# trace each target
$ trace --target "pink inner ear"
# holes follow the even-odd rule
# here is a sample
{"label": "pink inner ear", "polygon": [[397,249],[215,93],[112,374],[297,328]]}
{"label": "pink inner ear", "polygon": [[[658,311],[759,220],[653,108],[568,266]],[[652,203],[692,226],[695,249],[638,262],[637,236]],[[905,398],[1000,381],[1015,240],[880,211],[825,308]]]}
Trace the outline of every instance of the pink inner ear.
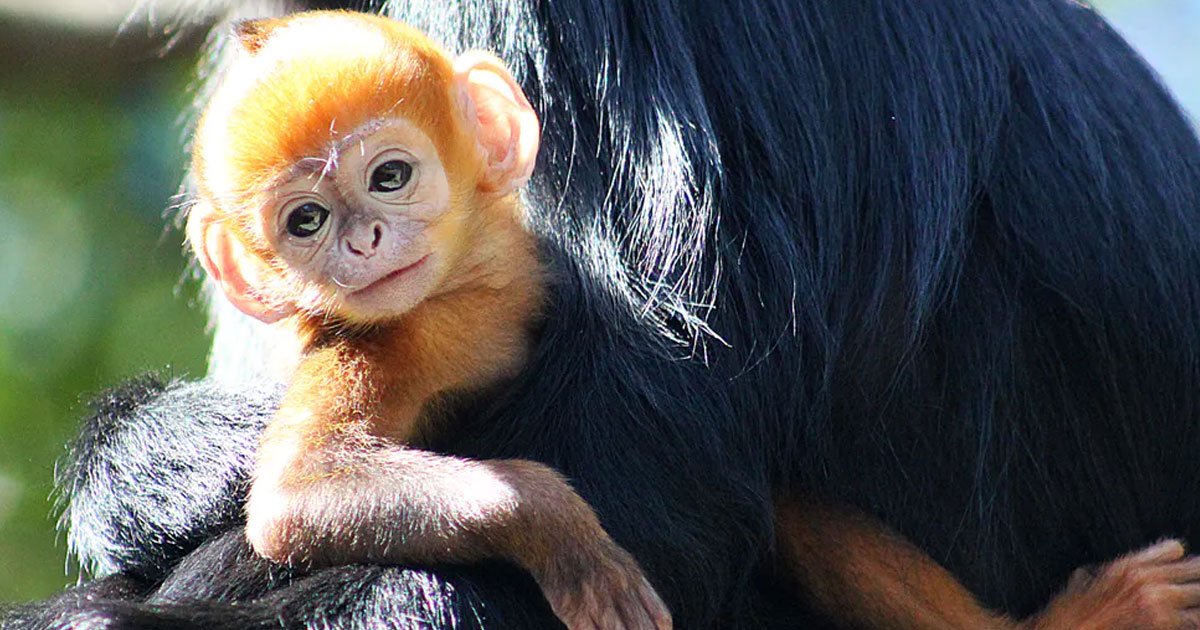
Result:
{"label": "pink inner ear", "polygon": [[478,135],[477,139],[487,161],[486,171],[478,184],[481,189],[496,193],[506,194],[523,185],[532,172],[538,148],[540,129],[536,114],[510,73],[498,59],[485,53],[469,52],[458,58],[456,65],[458,79],[472,106],[466,109],[469,116],[473,110]]}
{"label": "pink inner ear", "polygon": [[265,323],[273,323],[294,313],[296,309],[293,304],[284,301],[270,300],[261,292],[265,283],[266,268],[224,227],[210,223],[198,226],[195,233],[199,240],[195,245],[201,246],[198,254],[205,268],[221,288],[231,303],[242,312]]}
{"label": "pink inner ear", "polygon": [[489,87],[476,84],[475,96],[475,111],[479,125],[479,139],[488,155],[488,165],[497,165],[505,163],[511,156],[515,139],[512,118],[504,112],[509,103],[506,98]]}

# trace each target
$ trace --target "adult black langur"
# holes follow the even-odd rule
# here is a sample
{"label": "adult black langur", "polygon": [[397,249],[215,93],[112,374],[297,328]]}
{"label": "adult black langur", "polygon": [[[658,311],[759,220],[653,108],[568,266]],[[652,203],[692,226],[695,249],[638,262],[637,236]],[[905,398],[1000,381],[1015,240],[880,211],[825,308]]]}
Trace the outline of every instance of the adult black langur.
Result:
{"label": "adult black langur", "polygon": [[[433,34],[451,49],[489,48],[510,62],[544,121],[543,153],[528,196],[557,279],[531,366],[504,395],[462,402],[460,428],[438,449],[461,455],[541,459],[570,477],[616,539],[637,556],[669,603],[680,627],[794,627],[808,616],[771,566],[772,494],[802,490],[862,509],[908,537],[992,608],[1020,618],[1040,608],[1078,566],[1106,560],[1168,534],[1196,542],[1200,387],[1200,146],[1187,122],[1138,57],[1090,10],[1067,0],[716,2],[569,0],[429,6],[385,5],[383,10]],[[100,578],[10,616],[13,626],[105,622],[143,627],[339,625],[385,620],[397,626],[524,627],[554,622],[531,581],[502,566],[443,568],[349,567],[302,575],[270,570],[241,544],[237,509],[256,432],[271,405],[270,394],[240,392],[229,383],[264,358],[222,317],[210,380],[196,384],[138,384],[115,393],[88,423],[66,476],[71,548]]]}

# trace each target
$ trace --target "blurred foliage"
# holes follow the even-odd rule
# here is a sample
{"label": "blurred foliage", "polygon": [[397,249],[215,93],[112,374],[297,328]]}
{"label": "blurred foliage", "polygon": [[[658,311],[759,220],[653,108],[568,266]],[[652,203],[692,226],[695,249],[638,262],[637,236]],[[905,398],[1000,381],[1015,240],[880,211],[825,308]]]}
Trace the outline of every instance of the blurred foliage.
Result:
{"label": "blurred foliage", "polygon": [[[0,19],[0,163],[0,602],[42,598],[70,583],[62,540],[55,533],[51,496],[53,467],[86,410],[81,401],[135,373],[163,368],[176,375],[201,375],[208,342],[200,309],[194,306],[194,285],[180,282],[184,270],[179,231],[168,231],[163,217],[182,173],[179,113],[184,110],[196,45],[186,42],[164,59],[157,54],[160,43],[14,21]],[[1165,75],[1182,99],[1194,107],[1200,104],[1200,80],[1196,79],[1194,55],[1180,53],[1178,46],[1200,41],[1191,35],[1200,27],[1200,0],[1107,0],[1096,3]]]}
{"label": "blurred foliage", "polygon": [[194,286],[180,282],[185,270],[178,231],[165,230],[164,213],[178,187],[182,165],[178,116],[185,106],[194,50],[157,59],[158,43],[117,41],[113,36],[0,24],[0,148],[0,602],[44,597],[72,580],[65,572],[64,544],[56,540],[51,494],[54,463],[73,434],[87,397],[132,375],[151,369],[179,375],[202,375],[207,342],[202,311],[194,306]]}

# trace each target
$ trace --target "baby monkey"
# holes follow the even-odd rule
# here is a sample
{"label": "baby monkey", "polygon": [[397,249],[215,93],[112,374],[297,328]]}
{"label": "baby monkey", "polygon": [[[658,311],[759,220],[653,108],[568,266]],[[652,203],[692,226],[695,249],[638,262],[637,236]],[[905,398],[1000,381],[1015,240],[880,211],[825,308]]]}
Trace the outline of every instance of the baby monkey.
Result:
{"label": "baby monkey", "polygon": [[261,438],[246,508],[248,540],[258,554],[275,561],[309,566],[353,562],[467,562],[494,557],[511,561],[532,573],[558,617],[571,628],[668,629],[672,616],[631,556],[609,537],[590,508],[552,468],[524,460],[471,461],[407,447],[422,431],[428,405],[446,393],[472,390],[511,376],[521,367],[543,295],[537,252],[516,193],[532,173],[540,135],[538,118],[508,70],[493,56],[473,52],[453,59],[422,34],[393,20],[353,13],[313,12],[275,20],[243,22],[235,30],[245,53],[233,66],[201,118],[193,146],[198,199],[189,216],[188,238],[204,268],[240,310],[266,323],[288,319],[303,341],[302,357],[278,411]]}
{"label": "baby monkey", "polygon": [[[302,339],[303,355],[280,408],[261,440],[246,510],[248,540],[258,553],[274,561],[312,565],[358,562],[468,562],[488,558],[508,559],[532,573],[557,615],[572,629],[670,628],[670,614],[631,556],[611,540],[588,505],[549,467],[523,460],[471,461],[407,447],[428,427],[427,409],[440,395],[479,388],[513,375],[522,365],[544,292],[535,246],[516,193],[532,172],[539,141],[538,119],[511,75],[495,57],[473,52],[453,59],[417,31],[391,20],[362,14],[317,12],[240,24],[237,33],[246,54],[233,66],[202,118],[194,143],[194,168],[199,196],[189,218],[188,237],[202,265],[238,308],[265,323],[287,319]],[[776,501],[778,546],[787,568],[811,603],[848,626],[880,628],[1175,628],[1200,621],[1200,561],[1187,557],[1178,541],[1165,542],[1077,576],[1042,612],[1020,623],[987,610],[938,563],[878,522],[851,510],[794,495]]]}

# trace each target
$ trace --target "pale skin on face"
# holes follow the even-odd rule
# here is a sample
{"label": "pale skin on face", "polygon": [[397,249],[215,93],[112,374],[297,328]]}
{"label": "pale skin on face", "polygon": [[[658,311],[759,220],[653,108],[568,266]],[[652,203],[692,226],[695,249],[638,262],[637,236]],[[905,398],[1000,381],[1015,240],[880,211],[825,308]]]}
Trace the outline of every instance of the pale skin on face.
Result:
{"label": "pale skin on face", "polygon": [[374,119],[330,148],[329,158],[313,158],[296,166],[299,172],[282,183],[261,213],[261,229],[266,239],[300,281],[318,287],[297,300],[298,309],[352,315],[359,319],[380,320],[403,315],[436,289],[454,252],[438,250],[429,231],[437,229],[449,210],[450,196],[446,172],[431,141],[419,128],[402,118]]}

